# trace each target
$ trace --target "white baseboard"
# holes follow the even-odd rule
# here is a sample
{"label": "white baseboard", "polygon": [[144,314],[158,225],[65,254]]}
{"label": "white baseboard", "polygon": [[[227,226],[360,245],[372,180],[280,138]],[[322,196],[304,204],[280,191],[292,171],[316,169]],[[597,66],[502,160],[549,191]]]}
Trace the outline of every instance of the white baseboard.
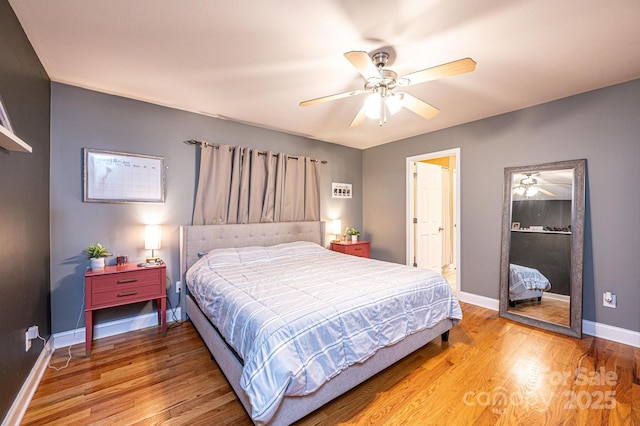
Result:
{"label": "white baseboard", "polygon": [[[93,339],[98,339],[136,330],[158,325],[157,312],[145,314],[134,317],[111,321],[94,325]],[[73,330],[70,330],[54,334],[52,337],[54,348],[56,349],[85,342],[85,328],[84,327]],[[174,322],[174,317],[180,320],[181,316],[181,308],[178,307],[172,310],[167,310],[166,315],[167,323]]]}
{"label": "white baseboard", "polygon": [[639,332],[605,324],[594,322],[582,319],[582,329],[583,333],[589,335],[636,347],[640,347],[640,332]]}
{"label": "white baseboard", "polygon": [[[639,332],[583,319],[582,322],[582,332],[584,334],[636,347],[640,347],[640,332]],[[459,291],[458,295],[458,299],[463,302],[497,311],[499,310],[499,300],[466,292]]]}
{"label": "white baseboard", "polygon": [[468,303],[496,311],[500,310],[499,309],[499,300],[466,292],[459,291],[457,297],[462,302]]}
{"label": "white baseboard", "polygon": [[549,299],[556,300],[568,303],[570,303],[570,296],[566,295],[564,295],[548,292],[544,292],[543,296],[543,299]]}
{"label": "white baseboard", "polygon": [[26,379],[3,420],[2,426],[19,425],[27,409],[45,371],[50,361],[53,350],[52,339],[49,339],[45,344],[40,354]]}

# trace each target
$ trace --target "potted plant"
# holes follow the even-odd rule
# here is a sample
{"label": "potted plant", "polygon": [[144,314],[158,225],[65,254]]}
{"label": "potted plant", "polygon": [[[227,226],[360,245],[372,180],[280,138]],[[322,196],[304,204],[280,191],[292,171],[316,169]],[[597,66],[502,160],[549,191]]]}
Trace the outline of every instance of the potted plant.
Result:
{"label": "potted plant", "polygon": [[352,227],[353,228],[347,228],[346,232],[345,232],[346,234],[351,236],[351,240],[353,241],[357,241],[360,234],[360,231]]}
{"label": "potted plant", "polygon": [[108,249],[101,244],[96,242],[87,248],[85,250],[90,260],[90,269],[95,270],[103,269],[105,265],[105,257],[113,256],[113,254],[108,251]]}

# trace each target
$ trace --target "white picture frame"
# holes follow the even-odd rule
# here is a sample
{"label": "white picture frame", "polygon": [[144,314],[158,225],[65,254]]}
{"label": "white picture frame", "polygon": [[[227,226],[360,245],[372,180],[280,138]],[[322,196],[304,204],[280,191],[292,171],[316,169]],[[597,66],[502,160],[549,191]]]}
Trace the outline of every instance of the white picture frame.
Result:
{"label": "white picture frame", "polygon": [[352,197],[352,184],[344,183],[340,183],[332,182],[332,198],[336,198],[351,199]]}
{"label": "white picture frame", "polygon": [[84,170],[83,177],[84,182],[83,201],[88,202],[123,203],[165,203],[165,166],[163,157],[102,150],[88,148],[84,148]]}

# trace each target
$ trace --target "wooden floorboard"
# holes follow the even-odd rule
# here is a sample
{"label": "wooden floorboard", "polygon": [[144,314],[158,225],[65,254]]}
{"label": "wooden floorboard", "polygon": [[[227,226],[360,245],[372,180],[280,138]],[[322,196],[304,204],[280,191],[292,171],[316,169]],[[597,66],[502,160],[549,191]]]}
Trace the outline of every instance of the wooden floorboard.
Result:
{"label": "wooden floorboard", "polygon": [[[497,312],[462,303],[464,318],[451,332],[448,344],[442,344],[438,339],[298,422],[301,426],[346,424],[369,425],[459,425],[475,424],[488,425],[640,425],[640,349],[588,336],[580,340],[552,333],[499,318]],[[72,347],[72,359],[68,368],[58,371],[49,369],[45,372],[21,425],[251,425],[251,421],[192,325],[188,322],[170,330],[165,339],[157,327],[93,341],[92,358],[84,358],[84,344]],[[54,352],[51,365],[60,367],[67,361],[67,348]]]}

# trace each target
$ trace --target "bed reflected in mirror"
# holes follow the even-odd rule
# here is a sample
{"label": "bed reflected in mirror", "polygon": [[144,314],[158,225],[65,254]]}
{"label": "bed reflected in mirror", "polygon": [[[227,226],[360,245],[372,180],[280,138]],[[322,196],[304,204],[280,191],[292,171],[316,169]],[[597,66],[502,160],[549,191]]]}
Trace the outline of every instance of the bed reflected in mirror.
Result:
{"label": "bed reflected in mirror", "polygon": [[581,336],[582,306],[582,256],[584,201],[584,180],[585,160],[577,160],[520,167],[505,168],[500,305],[500,316],[577,337]]}

